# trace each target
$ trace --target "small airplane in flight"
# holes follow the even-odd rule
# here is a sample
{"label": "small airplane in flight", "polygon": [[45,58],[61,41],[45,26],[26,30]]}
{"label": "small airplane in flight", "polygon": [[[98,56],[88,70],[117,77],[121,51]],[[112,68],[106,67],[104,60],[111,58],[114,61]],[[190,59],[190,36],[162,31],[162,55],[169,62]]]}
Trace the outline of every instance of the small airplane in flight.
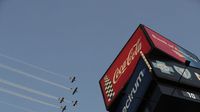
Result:
{"label": "small airplane in flight", "polygon": [[75,82],[76,81],[76,77],[74,76],[69,78],[71,83]]}
{"label": "small airplane in flight", "polygon": [[65,99],[64,97],[59,97],[61,98],[58,98],[59,103],[63,103]]}
{"label": "small airplane in flight", "polygon": [[60,107],[62,112],[64,112],[66,110],[66,106],[67,105],[63,106]]}
{"label": "small airplane in flight", "polygon": [[74,104],[71,104],[75,107],[78,103],[78,101],[76,100],[71,102]]}
{"label": "small airplane in flight", "polygon": [[73,95],[78,92],[78,87],[77,87],[73,90],[72,95]]}

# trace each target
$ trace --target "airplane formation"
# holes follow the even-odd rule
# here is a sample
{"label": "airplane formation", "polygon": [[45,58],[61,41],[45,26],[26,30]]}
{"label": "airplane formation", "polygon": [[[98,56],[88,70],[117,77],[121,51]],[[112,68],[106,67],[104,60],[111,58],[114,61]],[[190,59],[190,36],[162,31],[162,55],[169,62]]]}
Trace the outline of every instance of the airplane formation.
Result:
{"label": "airplane formation", "polygon": [[[0,78],[0,84],[2,84],[16,88],[27,92],[41,96],[52,99],[57,101],[58,100],[59,105],[52,104],[51,102],[47,102],[40,99],[39,99],[22,94],[18,93],[14,91],[9,90],[1,87],[0,90],[1,93],[4,93],[10,95],[27,100],[32,102],[37,103],[48,106],[61,109],[61,112],[65,112],[68,110],[67,105],[64,104],[64,102],[69,104],[70,103],[73,107],[77,106],[78,102],[78,100],[71,101],[66,99],[63,97],[57,98],[59,97],[50,94],[43,91],[38,90],[30,88],[31,87],[26,86],[7,80]],[[35,75],[35,74],[28,72],[26,72],[20,69],[0,63],[0,68],[6,70],[13,72],[24,77],[32,78],[34,80],[40,81],[40,82],[48,84],[52,86],[57,87],[61,89],[67,90],[68,92],[72,93],[73,97],[78,91],[78,87],[70,88],[63,86],[63,85],[56,82],[50,80],[44,79],[41,77]],[[25,65],[32,68],[37,69],[43,72],[48,73],[48,75],[53,75],[61,78],[65,78],[65,76],[61,74],[54,72],[36,65],[31,64],[17,58],[8,56],[4,54],[0,53],[0,57],[2,57],[8,60]],[[22,107],[8,102],[8,103],[1,101],[0,103],[11,107],[23,110],[35,112],[31,109]],[[76,81],[76,77],[74,76],[72,76],[68,79],[70,83],[74,83]]]}
{"label": "airplane formation", "polygon": [[[61,105],[62,104],[65,102],[65,97],[60,97],[59,99],[58,97],[58,101]],[[72,95],[75,95],[78,91],[78,87],[74,87],[76,88],[71,88],[72,92]],[[62,106],[60,107],[61,111],[61,112],[65,112],[67,109],[67,105]],[[76,77],[74,76],[69,78],[71,83],[74,83],[76,81]],[[72,106],[75,107],[78,105],[78,100],[74,100],[76,101],[72,101]]]}

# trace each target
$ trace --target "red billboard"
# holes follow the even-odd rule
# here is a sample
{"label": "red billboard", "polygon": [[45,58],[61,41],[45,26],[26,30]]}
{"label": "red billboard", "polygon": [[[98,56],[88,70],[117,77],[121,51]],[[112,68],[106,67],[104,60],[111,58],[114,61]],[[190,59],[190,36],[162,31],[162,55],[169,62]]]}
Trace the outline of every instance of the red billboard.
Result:
{"label": "red billboard", "polygon": [[137,29],[126,44],[117,57],[108,69],[104,75],[100,80],[100,84],[104,99],[106,107],[108,109],[119,94],[124,87],[128,81],[130,79],[131,75],[135,69],[136,65],[137,64],[140,57],[140,53],[138,52],[142,51],[145,55],[146,54],[151,50],[151,46],[150,46],[148,41],[140,25]]}
{"label": "red billboard", "polygon": [[107,108],[108,109],[109,109],[122,90],[128,82],[130,79],[132,74],[135,70],[137,64],[140,57],[140,53],[138,52],[142,51],[145,54],[149,55],[151,50],[156,49],[157,53],[161,52],[161,51],[168,55],[169,56],[183,63],[190,62],[190,64],[194,66],[195,67],[200,68],[200,63],[199,59],[195,55],[176,44],[159,34],[147,27],[142,25],[140,25],[134,33],[113,62],[104,75],[99,81],[103,95],[105,104]]}
{"label": "red billboard", "polygon": [[146,27],[145,28],[145,29],[150,37],[156,48],[158,48],[163,51],[175,58],[184,63],[185,63],[186,60],[184,56],[180,50],[179,50],[178,46],[174,43],[165,38],[159,34],[150,29]]}
{"label": "red billboard", "polygon": [[147,32],[148,36],[152,42],[155,47],[165,53],[179,61],[183,63],[189,62],[190,66],[192,66],[196,68],[200,68],[200,61],[197,56],[185,49],[171,41],[167,39],[161,35],[156,32],[145,26],[144,25],[144,30]]}

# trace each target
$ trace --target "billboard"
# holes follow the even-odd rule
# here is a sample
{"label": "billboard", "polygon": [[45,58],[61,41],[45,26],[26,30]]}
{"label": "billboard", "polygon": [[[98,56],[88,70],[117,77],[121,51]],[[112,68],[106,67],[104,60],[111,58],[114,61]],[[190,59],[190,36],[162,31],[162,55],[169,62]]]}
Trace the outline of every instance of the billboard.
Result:
{"label": "billboard", "polygon": [[135,69],[137,63],[140,57],[140,53],[138,52],[142,51],[145,54],[149,52],[151,49],[151,48],[147,39],[145,36],[143,31],[140,26],[137,29],[126,44],[117,57],[108,69],[104,75],[100,80],[100,84],[104,99],[105,104],[107,108],[108,109],[124,87],[130,78],[132,74]]}
{"label": "billboard", "polygon": [[144,27],[145,30],[149,36],[155,47],[169,55],[183,63],[186,63],[186,61],[189,61],[191,66],[193,66],[199,68],[200,68],[200,61],[197,56],[196,56],[190,52],[181,47],[173,42],[167,39],[161,35],[156,32],[145,26]]}
{"label": "billboard", "polygon": [[[192,68],[185,69],[189,66],[196,67],[193,69],[200,69],[200,61],[197,56],[196,56],[190,52],[171,41],[167,39],[161,35],[147,27],[143,25],[140,25],[133,34],[118,55],[102,77],[99,82],[107,110],[110,110],[112,106],[116,104],[118,98],[123,99],[127,97],[121,97],[122,90],[125,89],[126,85],[130,82],[131,78],[135,75],[136,68],[138,65],[139,58],[143,56],[141,52],[151,61],[151,66],[155,67],[153,70],[155,75],[157,78],[175,82],[175,83],[179,83],[183,84],[192,86],[197,84],[200,85],[200,72],[196,71],[195,73],[191,73],[193,77],[194,81],[189,80],[185,80],[185,77],[189,79],[190,75],[188,71],[191,71]],[[140,98],[138,97],[136,102],[140,102]],[[174,60],[168,60],[172,58]],[[200,87],[199,85],[195,87]],[[123,104],[124,102],[120,103]]]}

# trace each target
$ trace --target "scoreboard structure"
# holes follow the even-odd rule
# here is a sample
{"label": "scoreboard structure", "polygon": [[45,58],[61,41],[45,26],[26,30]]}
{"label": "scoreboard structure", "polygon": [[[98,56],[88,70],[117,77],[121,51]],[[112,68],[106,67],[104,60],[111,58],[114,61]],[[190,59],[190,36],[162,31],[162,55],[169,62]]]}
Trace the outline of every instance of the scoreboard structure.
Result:
{"label": "scoreboard structure", "polygon": [[106,108],[110,112],[175,112],[179,111],[184,112],[200,112],[200,61],[197,56],[185,49],[171,41],[149,28],[143,25],[139,25],[139,26],[125,45],[108,69],[100,80],[99,82],[102,92]]}

